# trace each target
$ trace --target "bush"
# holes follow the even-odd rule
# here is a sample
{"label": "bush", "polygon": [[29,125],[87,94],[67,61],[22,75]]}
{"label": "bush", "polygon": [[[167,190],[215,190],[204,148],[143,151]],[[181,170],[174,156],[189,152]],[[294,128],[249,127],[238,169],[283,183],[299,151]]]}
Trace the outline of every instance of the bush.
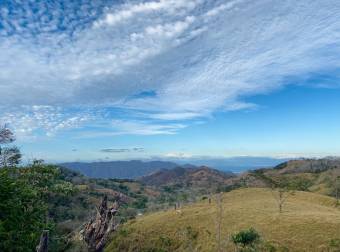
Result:
{"label": "bush", "polygon": [[260,235],[259,234],[255,229],[251,228],[247,230],[243,230],[233,235],[232,236],[232,240],[235,245],[240,246],[244,248],[249,247],[254,247],[256,243],[258,243],[260,239]]}
{"label": "bush", "polygon": [[340,251],[340,239],[332,239],[329,244],[329,246],[332,252],[333,251]]}

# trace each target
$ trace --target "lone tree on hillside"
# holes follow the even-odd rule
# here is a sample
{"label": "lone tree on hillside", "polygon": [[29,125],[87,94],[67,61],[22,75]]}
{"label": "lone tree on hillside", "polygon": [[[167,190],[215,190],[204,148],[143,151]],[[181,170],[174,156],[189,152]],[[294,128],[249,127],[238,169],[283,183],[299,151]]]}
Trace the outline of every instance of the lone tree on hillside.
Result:
{"label": "lone tree on hillside", "polygon": [[276,187],[272,188],[272,193],[278,204],[279,212],[280,213],[282,213],[284,204],[289,196],[293,193],[286,188],[282,187],[274,188]]}
{"label": "lone tree on hillside", "polygon": [[276,200],[278,204],[279,212],[280,213],[282,213],[283,209],[283,207],[288,197],[294,194],[294,192],[293,188],[289,182],[289,181],[283,178],[277,178],[276,180],[272,179],[272,192],[273,196]]}
{"label": "lone tree on hillside", "polygon": [[114,220],[115,215],[116,215],[121,204],[122,196],[123,195],[119,195],[117,200],[113,204],[111,207],[108,207],[108,200],[106,195],[105,195],[97,211],[96,219],[92,218],[85,226],[83,231],[83,236],[88,248],[88,252],[102,252],[105,246],[110,234],[114,232],[117,229],[118,225]]}
{"label": "lone tree on hillside", "polygon": [[334,182],[333,187],[334,195],[336,199],[336,206],[339,206],[340,204],[340,176],[337,176],[334,181],[333,184]]}
{"label": "lone tree on hillside", "polygon": [[11,143],[15,141],[15,137],[13,132],[5,125],[3,126],[0,126],[0,167],[14,167],[20,163],[21,159],[22,156],[18,147],[14,146],[5,147],[1,147],[1,145],[5,145]]}
{"label": "lone tree on hillside", "polygon": [[216,196],[216,237],[217,247],[217,251],[220,252],[222,251],[222,230],[223,212],[223,207],[222,203],[223,199],[223,195],[222,193],[218,193]]}
{"label": "lone tree on hillside", "polygon": [[278,177],[274,178],[266,175],[260,170],[255,170],[257,171],[253,171],[252,175],[259,179],[261,179],[267,186],[271,188],[272,194],[275,200],[277,201],[279,213],[282,213],[283,209],[283,207],[288,197],[294,193],[293,188],[294,188],[290,182],[290,181],[282,177]]}

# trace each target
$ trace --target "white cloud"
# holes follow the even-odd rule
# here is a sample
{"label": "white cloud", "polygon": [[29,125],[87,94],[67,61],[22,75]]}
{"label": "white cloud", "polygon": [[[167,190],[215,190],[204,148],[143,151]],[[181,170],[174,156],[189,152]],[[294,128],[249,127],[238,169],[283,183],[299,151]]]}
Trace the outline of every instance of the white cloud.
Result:
{"label": "white cloud", "polygon": [[169,135],[176,134],[178,130],[182,129],[186,127],[186,125],[173,123],[169,124],[158,124],[153,122],[132,120],[113,120],[110,125],[106,125],[99,129],[95,132],[82,132],[75,137],[80,138],[87,138],[106,137],[124,135]]}
{"label": "white cloud", "polygon": [[[7,105],[0,115],[2,120],[11,122],[23,132],[36,132],[39,128],[51,133],[70,128],[79,128],[96,122],[87,116],[88,109],[94,106],[91,113],[96,114],[95,110],[117,108],[136,113],[136,119],[121,118],[119,132],[144,134],[173,133],[181,127],[159,121],[184,120],[204,117],[219,109],[230,110],[242,109],[257,106],[244,101],[244,97],[268,92],[284,87],[286,78],[306,75],[340,67],[338,57],[340,46],[340,2],[335,0],[313,1],[275,1],[271,0],[259,1],[240,0],[228,1],[181,0],[135,1],[124,4],[107,5],[107,1],[93,1],[85,0],[80,3],[71,1],[40,2],[20,1],[2,5],[0,11],[0,105]],[[29,111],[21,106],[31,107],[37,105],[62,109],[60,117],[37,116],[38,112]],[[139,97],[135,95],[146,90],[153,90],[155,95],[151,97]],[[112,118],[99,116],[103,124],[110,125]],[[78,108],[74,113],[71,108]],[[145,118],[138,118],[143,113]]]}
{"label": "white cloud", "polygon": [[211,9],[204,14],[205,17],[209,18],[217,15],[226,10],[232,9],[234,6],[238,4],[243,2],[243,0],[239,0],[235,1],[229,1],[228,3],[224,3],[216,7]]}
{"label": "white cloud", "polygon": [[190,154],[179,152],[169,152],[171,153],[167,153],[163,156],[166,158],[176,158],[174,159],[180,158],[178,159],[185,158],[189,158],[194,157]]}
{"label": "white cloud", "polygon": [[185,125],[181,124],[169,124],[163,125],[161,124],[149,123],[141,121],[133,121],[117,120],[113,120],[112,123],[112,127],[118,131],[117,133],[120,134],[125,134],[146,135],[168,134],[174,134],[177,130],[185,128]]}
{"label": "white cloud", "polygon": [[10,110],[0,115],[0,122],[5,122],[9,124],[9,126],[15,129],[15,132],[19,140],[29,140],[33,139],[36,135],[47,136],[52,136],[61,131],[65,131],[69,129],[79,128],[89,122],[94,120],[94,115],[87,112],[83,111],[76,113],[70,113],[59,107],[45,106],[34,106],[30,107],[26,106],[22,106],[19,110]]}
{"label": "white cloud", "polygon": [[181,113],[160,113],[152,114],[148,115],[150,118],[164,120],[186,120],[196,118],[201,116],[203,115],[199,113],[183,112]]}
{"label": "white cloud", "polygon": [[154,1],[138,3],[134,5],[130,4],[123,5],[117,12],[115,9],[111,10],[101,19],[95,22],[94,25],[96,27],[100,27],[104,25],[114,26],[118,24],[123,21],[134,18],[137,14],[149,14],[152,12],[164,12],[163,14],[177,15],[182,13],[194,9],[198,5],[204,1],[200,0],[161,0],[159,1]]}

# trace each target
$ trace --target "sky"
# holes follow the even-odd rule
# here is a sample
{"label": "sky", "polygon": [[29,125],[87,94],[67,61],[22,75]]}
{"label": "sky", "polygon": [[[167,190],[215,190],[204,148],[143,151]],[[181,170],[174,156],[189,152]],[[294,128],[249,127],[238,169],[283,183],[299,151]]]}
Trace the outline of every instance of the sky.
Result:
{"label": "sky", "polygon": [[272,157],[306,157],[337,156],[340,152],[340,2],[336,0],[279,0],[223,0],[151,0],[147,1],[69,0],[2,0],[0,4],[0,123],[10,125],[17,137],[17,143],[27,159],[40,158],[50,161],[141,159],[167,159],[203,157],[263,156]]}

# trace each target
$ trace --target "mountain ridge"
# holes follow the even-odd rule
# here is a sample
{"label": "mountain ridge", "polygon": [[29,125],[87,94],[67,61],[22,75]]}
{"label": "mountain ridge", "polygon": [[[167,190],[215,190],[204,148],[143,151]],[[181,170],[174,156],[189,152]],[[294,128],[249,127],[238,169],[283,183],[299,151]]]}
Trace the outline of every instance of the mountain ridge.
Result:
{"label": "mountain ridge", "polygon": [[73,170],[80,172],[85,175],[89,177],[96,178],[111,178],[130,179],[134,179],[161,169],[170,169],[174,168],[179,165],[173,162],[163,161],[150,161],[132,160],[130,161],[120,161],[98,162],[87,162],[89,163],[81,162],[70,162],[58,164],[60,166]]}

